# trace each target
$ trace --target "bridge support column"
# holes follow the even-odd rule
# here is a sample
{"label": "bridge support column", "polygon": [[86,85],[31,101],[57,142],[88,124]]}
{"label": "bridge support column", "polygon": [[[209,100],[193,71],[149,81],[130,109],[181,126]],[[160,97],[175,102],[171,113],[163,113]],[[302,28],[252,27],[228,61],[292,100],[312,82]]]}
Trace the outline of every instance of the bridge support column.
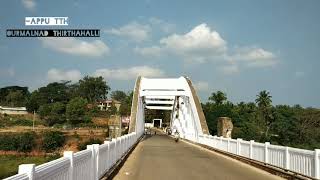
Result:
{"label": "bridge support column", "polygon": [[69,174],[69,179],[71,180],[75,179],[73,178],[74,176],[74,155],[73,151],[64,151],[64,152],[63,156],[69,159],[70,163]]}
{"label": "bridge support column", "polygon": [[35,171],[35,164],[21,164],[23,165],[19,165],[18,174],[21,174],[26,173],[29,179],[29,180],[33,180],[35,179],[34,175]]}

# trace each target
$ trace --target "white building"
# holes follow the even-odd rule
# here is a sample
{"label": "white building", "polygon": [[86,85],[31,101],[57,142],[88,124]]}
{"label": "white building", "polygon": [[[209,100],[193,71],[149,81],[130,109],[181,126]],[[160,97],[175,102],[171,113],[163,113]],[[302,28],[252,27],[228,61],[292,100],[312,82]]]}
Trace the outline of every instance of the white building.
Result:
{"label": "white building", "polygon": [[19,115],[26,114],[28,113],[26,107],[6,107],[0,106],[0,114],[6,114]]}
{"label": "white building", "polygon": [[97,106],[98,106],[101,111],[105,111],[108,110],[113,104],[117,109],[118,111],[121,104],[121,102],[114,100],[102,100],[100,101],[99,101]]}

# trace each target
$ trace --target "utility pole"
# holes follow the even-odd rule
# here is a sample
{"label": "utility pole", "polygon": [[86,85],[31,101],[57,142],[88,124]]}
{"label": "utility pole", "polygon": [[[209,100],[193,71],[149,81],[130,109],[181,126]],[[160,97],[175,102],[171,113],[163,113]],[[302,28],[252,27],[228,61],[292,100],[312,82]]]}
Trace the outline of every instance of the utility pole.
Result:
{"label": "utility pole", "polygon": [[33,130],[34,132],[35,120],[35,111],[33,111]]}

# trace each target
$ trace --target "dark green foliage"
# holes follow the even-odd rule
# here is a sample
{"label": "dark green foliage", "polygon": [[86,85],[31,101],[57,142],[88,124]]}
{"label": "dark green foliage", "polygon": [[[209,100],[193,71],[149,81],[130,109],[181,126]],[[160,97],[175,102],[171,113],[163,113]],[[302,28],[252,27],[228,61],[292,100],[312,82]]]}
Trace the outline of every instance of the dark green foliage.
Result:
{"label": "dark green foliage", "polygon": [[111,93],[111,98],[114,100],[121,101],[119,102],[124,102],[126,100],[127,96],[127,94],[126,93],[122,91],[117,90],[112,92]]}
{"label": "dark green foliage", "polygon": [[45,121],[48,126],[52,126],[52,125],[60,123],[60,124],[66,122],[65,112],[66,112],[66,105],[60,102],[55,102],[57,103],[45,104],[40,106],[39,110],[39,114],[42,120],[43,119]]}
{"label": "dark green foliage", "polygon": [[28,133],[10,134],[1,134],[0,137],[0,150],[10,151],[29,152],[32,150],[33,146],[35,146],[35,138],[36,134],[34,133],[26,132]]}
{"label": "dark green foliage", "polygon": [[214,91],[208,99],[216,104],[216,105],[220,105],[224,103],[227,99],[226,95],[225,93],[221,91],[217,91],[216,94]]}
{"label": "dark green foliage", "polygon": [[25,106],[27,98],[28,98],[29,94],[28,87],[12,86],[7,86],[9,87],[0,88],[0,105],[5,106],[12,106],[10,107],[19,106],[17,107]]}
{"label": "dark green foliage", "polygon": [[28,98],[27,103],[27,109],[29,112],[38,111],[41,105],[42,106],[47,104],[59,102],[65,104],[69,101],[70,97],[72,96],[69,87],[69,81],[65,81],[67,82],[62,82],[58,83],[58,82],[51,83],[44,87],[42,87],[35,91],[30,94],[32,95]]}
{"label": "dark green foliage", "polygon": [[222,101],[222,103],[210,102],[202,105],[206,118],[209,130],[211,134],[217,134],[217,118],[219,117],[226,116],[231,118],[234,125],[232,136],[234,138],[241,138],[247,140],[254,140],[260,142],[264,142],[268,141],[273,144],[277,144],[285,146],[289,146],[308,149],[312,149],[319,148],[320,144],[320,110],[312,108],[303,108],[297,105],[292,107],[291,106],[283,105],[272,106],[272,100],[269,92],[265,91],[261,91],[257,97],[256,101],[257,105],[251,102],[247,103],[242,102],[236,105],[235,105],[230,102]]}
{"label": "dark green foliage", "polygon": [[73,99],[67,104],[66,112],[67,120],[70,124],[76,124],[86,122],[90,122],[91,120],[91,119],[85,116],[86,112],[87,100],[83,98],[79,97],[77,97]]}
{"label": "dark green foliage", "polygon": [[82,143],[79,143],[78,148],[79,150],[83,150],[87,148],[87,145],[98,144],[102,144],[103,142],[103,141],[99,139],[92,138]]}
{"label": "dark green foliage", "polygon": [[133,91],[129,92],[128,92],[126,96],[126,98],[121,101],[121,105],[119,109],[119,114],[123,116],[129,116],[131,113],[131,108],[133,95]]}
{"label": "dark green foliage", "polygon": [[105,99],[107,95],[110,88],[106,83],[102,77],[91,77],[87,76],[80,80],[79,79],[79,84],[78,91],[80,96],[87,99],[88,101],[88,102],[92,103],[95,102],[100,99]]}
{"label": "dark green foliage", "polygon": [[50,132],[45,132],[43,135],[43,142],[42,147],[45,151],[50,152],[52,152],[59,148],[63,146],[65,142],[65,137],[63,133],[59,131],[48,131]]}

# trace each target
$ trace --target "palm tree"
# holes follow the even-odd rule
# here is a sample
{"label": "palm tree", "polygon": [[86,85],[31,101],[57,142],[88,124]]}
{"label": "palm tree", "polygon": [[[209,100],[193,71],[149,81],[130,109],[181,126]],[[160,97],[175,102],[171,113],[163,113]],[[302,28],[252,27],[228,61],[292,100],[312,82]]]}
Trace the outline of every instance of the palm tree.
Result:
{"label": "palm tree", "polygon": [[264,90],[260,92],[257,96],[256,100],[255,100],[257,104],[260,109],[265,109],[271,106],[272,100],[271,101],[272,95],[271,97],[270,92],[268,92],[265,90]]}
{"label": "palm tree", "polygon": [[266,129],[265,132],[265,138],[269,137],[268,136],[268,132],[270,128],[273,121],[273,119],[271,110],[272,104],[271,106],[272,100],[271,101],[272,96],[271,96],[269,91],[268,93],[265,89],[258,94],[256,99],[255,102],[257,103],[258,107],[260,110],[262,114],[263,119],[265,124]]}
{"label": "palm tree", "polygon": [[209,100],[214,102],[216,105],[220,105],[224,103],[227,99],[226,94],[221,91],[217,91],[216,93],[212,93],[210,97],[209,96]]}

